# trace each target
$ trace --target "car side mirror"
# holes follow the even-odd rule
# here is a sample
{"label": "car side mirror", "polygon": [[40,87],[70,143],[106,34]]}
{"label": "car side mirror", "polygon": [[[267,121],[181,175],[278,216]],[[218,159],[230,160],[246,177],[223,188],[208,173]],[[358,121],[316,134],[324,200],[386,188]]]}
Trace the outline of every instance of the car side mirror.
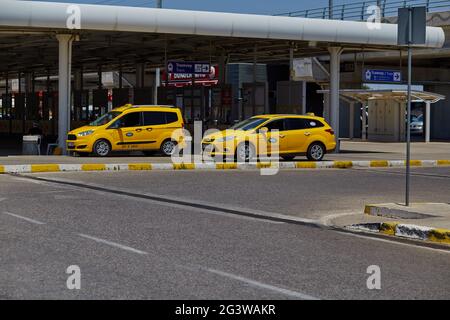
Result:
{"label": "car side mirror", "polygon": [[262,134],[266,135],[269,131],[270,130],[266,127],[263,127],[259,129],[259,133]]}

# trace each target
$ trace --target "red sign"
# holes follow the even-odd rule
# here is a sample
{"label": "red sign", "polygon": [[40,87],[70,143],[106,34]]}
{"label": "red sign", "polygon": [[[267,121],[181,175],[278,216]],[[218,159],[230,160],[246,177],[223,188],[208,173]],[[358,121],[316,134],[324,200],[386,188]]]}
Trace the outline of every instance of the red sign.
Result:
{"label": "red sign", "polygon": [[[194,76],[195,80],[195,84],[200,85],[209,86],[218,84],[218,66],[212,66],[211,71],[209,75],[205,74],[195,74]],[[168,84],[170,86],[174,86],[179,87],[188,86],[192,85],[192,74],[169,73]],[[162,77],[163,81],[162,85],[165,86],[166,84],[166,73],[163,73]]]}

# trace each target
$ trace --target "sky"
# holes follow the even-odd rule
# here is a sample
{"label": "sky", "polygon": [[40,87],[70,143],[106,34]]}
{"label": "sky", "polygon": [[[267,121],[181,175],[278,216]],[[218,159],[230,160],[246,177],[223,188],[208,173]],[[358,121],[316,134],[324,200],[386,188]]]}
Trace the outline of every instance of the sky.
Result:
{"label": "sky", "polygon": [[[301,10],[319,8],[328,6],[328,0],[245,0],[163,0],[163,7],[177,9],[200,10],[246,13],[265,14],[275,14]],[[121,5],[144,6],[155,6],[155,0],[43,0],[51,2],[70,2],[81,3],[102,4]],[[334,4],[336,5],[352,1],[344,0],[334,0]]]}

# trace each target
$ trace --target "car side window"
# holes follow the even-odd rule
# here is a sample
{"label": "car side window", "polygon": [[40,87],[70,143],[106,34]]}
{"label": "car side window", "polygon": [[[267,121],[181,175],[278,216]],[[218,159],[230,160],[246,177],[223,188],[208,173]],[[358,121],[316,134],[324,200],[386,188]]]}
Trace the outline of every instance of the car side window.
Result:
{"label": "car side window", "polygon": [[134,127],[141,126],[141,113],[139,112],[134,112],[125,115],[116,121],[111,127],[112,128],[119,128]]}
{"label": "car side window", "polygon": [[265,127],[267,127],[269,131],[269,132],[275,130],[281,131],[285,131],[285,120],[283,119],[278,119],[280,120],[276,120],[272,121],[265,125]]}
{"label": "car side window", "polygon": [[287,119],[287,130],[301,130],[309,128],[308,124],[306,119],[298,118],[291,118]]}
{"label": "car side window", "polygon": [[289,118],[291,119],[287,119],[287,130],[299,130],[308,129],[319,128],[325,126],[319,121],[310,119],[296,118]]}
{"label": "car side window", "polygon": [[147,111],[149,112],[144,112],[144,124],[145,126],[162,125],[167,123],[166,118],[166,113],[164,112],[159,112]]}
{"label": "car side window", "polygon": [[178,121],[178,115],[174,112],[167,112],[166,115],[167,124],[173,123]]}
{"label": "car side window", "polygon": [[308,128],[317,128],[324,127],[324,124],[319,121],[313,120],[307,120],[308,126]]}

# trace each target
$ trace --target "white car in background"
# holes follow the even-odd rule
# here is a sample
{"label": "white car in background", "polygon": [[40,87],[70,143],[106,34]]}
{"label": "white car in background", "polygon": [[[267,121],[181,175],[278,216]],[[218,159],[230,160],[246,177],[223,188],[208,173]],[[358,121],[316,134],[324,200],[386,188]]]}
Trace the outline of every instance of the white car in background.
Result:
{"label": "white car in background", "polygon": [[411,134],[416,134],[418,135],[423,134],[424,131],[423,114],[422,114],[418,116],[413,116],[411,120],[410,126]]}

